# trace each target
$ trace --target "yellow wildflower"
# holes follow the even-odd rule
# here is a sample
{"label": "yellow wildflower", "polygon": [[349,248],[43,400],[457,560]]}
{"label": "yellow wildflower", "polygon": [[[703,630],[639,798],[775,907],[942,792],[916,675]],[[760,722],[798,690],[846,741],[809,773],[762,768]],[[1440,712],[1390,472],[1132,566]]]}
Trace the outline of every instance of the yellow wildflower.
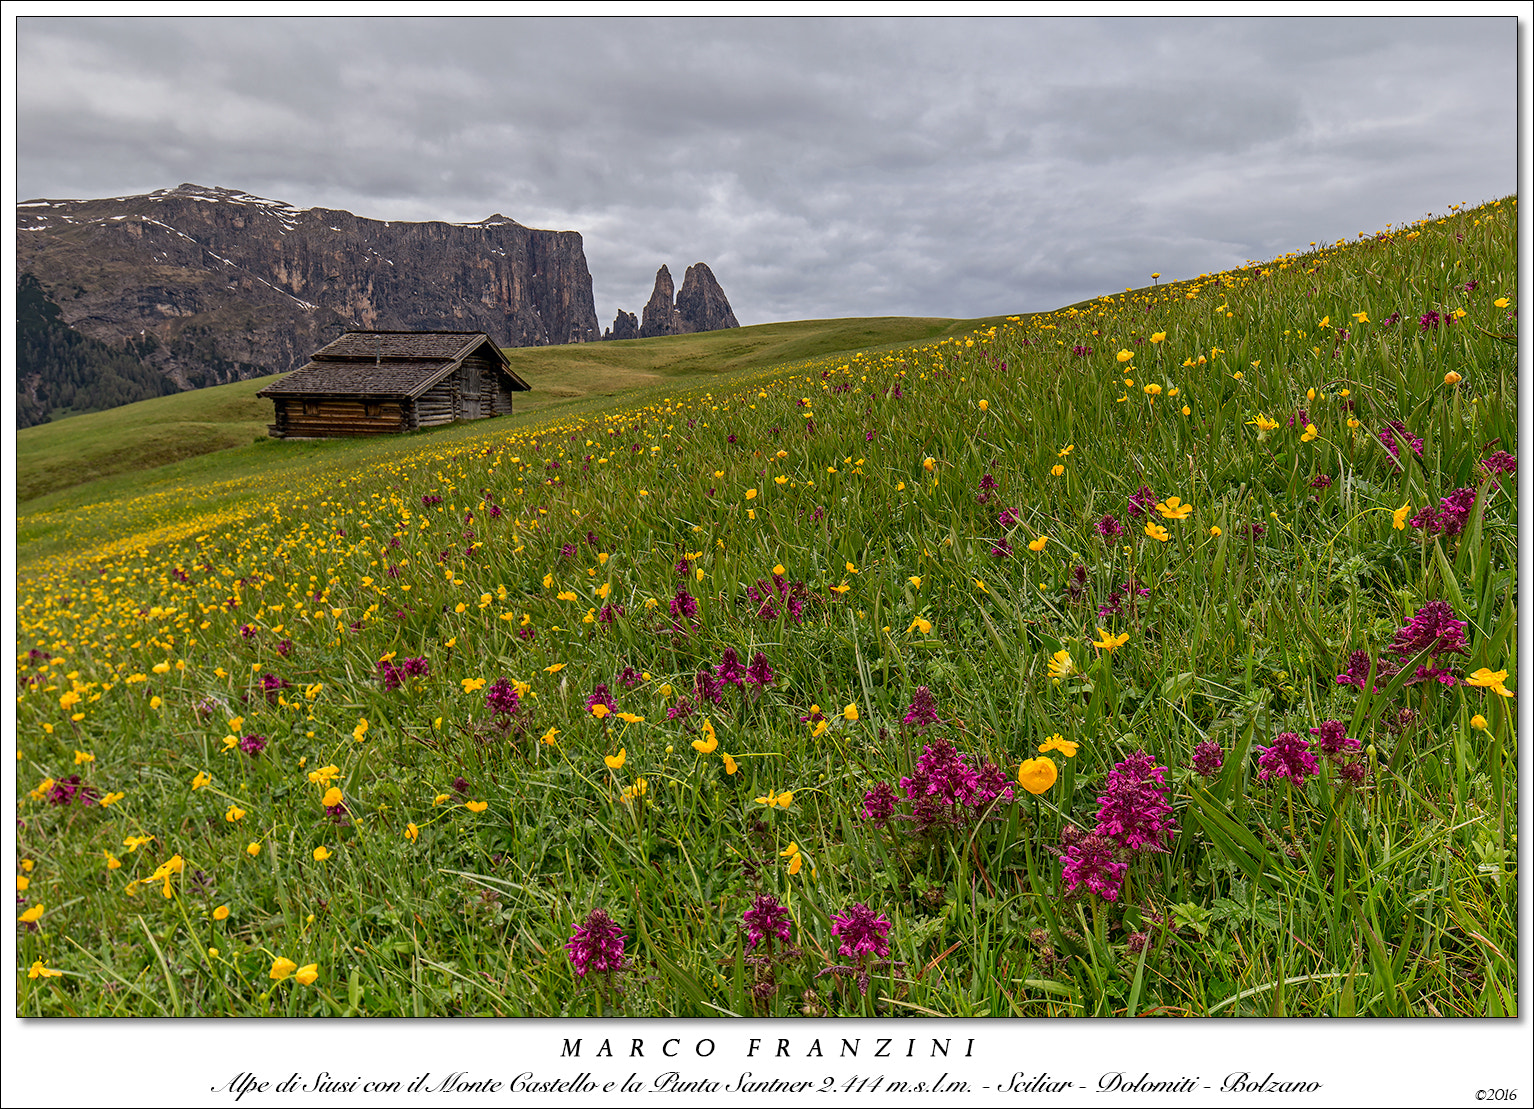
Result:
{"label": "yellow wildflower", "polygon": [[1054,785],[1058,778],[1058,769],[1053,761],[1045,756],[1026,760],[1021,763],[1018,773],[1018,783],[1029,792],[1036,795],[1044,793]]}
{"label": "yellow wildflower", "polygon": [[1113,651],[1127,642],[1129,637],[1127,632],[1114,636],[1105,629],[1098,627],[1099,638],[1093,645],[1103,650]]}
{"label": "yellow wildflower", "polygon": [[1508,670],[1493,671],[1486,667],[1482,667],[1472,674],[1465,678],[1465,684],[1474,687],[1489,689],[1501,696],[1511,698],[1514,694],[1505,688],[1504,683],[1508,675]]}
{"label": "yellow wildflower", "polygon": [[1065,740],[1059,733],[1050,736],[1036,749],[1041,753],[1047,753],[1051,751],[1058,751],[1068,758],[1072,758],[1077,752],[1079,746],[1078,742]]}
{"label": "yellow wildflower", "polygon": [[717,747],[719,743],[714,727],[706,716],[699,727],[706,738],[692,741],[692,747],[700,753],[705,755],[712,754]]}

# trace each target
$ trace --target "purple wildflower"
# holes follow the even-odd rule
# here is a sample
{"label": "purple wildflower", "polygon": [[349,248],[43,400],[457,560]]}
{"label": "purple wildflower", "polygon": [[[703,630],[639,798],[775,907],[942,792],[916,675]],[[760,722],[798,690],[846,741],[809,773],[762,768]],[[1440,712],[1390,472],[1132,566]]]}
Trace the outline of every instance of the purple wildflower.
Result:
{"label": "purple wildflower", "polygon": [[1196,745],[1193,754],[1193,766],[1196,772],[1206,778],[1214,777],[1223,767],[1223,749],[1217,740],[1204,740]]}
{"label": "purple wildflower", "polygon": [[1424,332],[1437,329],[1441,321],[1441,315],[1435,310],[1430,310],[1421,316],[1419,322],[1420,330]]}
{"label": "purple wildflower", "polygon": [[1360,748],[1359,740],[1347,737],[1345,727],[1340,721],[1326,720],[1318,727],[1310,729],[1310,734],[1317,737],[1316,744],[1322,755],[1335,762],[1340,762]]}
{"label": "purple wildflower", "polygon": [[1478,466],[1487,473],[1493,475],[1513,475],[1516,471],[1517,458],[1506,451],[1498,451],[1483,459]]}
{"label": "purple wildflower", "polygon": [[1408,521],[1411,526],[1433,535],[1442,535],[1447,538],[1457,536],[1462,532],[1475,503],[1476,491],[1471,487],[1465,487],[1456,490],[1442,498],[1437,508],[1426,506]]}
{"label": "purple wildflower", "polygon": [[722,683],[734,684],[738,687],[743,685],[746,671],[733,647],[725,647],[721,662],[714,670],[715,677]]}
{"label": "purple wildflower", "polygon": [[882,959],[888,956],[890,948],[887,935],[892,926],[892,922],[861,903],[857,903],[833,917],[832,934],[841,938],[839,952],[842,956],[860,961],[868,954]]}
{"label": "purple wildflower", "polygon": [[[1336,683],[1352,685],[1362,692],[1367,683],[1372,661],[1369,651],[1363,647],[1351,652],[1345,672],[1336,676]],[[1385,660],[1381,659],[1376,675],[1377,679],[1384,676],[1383,667]],[[1378,691],[1378,685],[1374,691]]]}
{"label": "purple wildflower", "polygon": [[1400,445],[1405,443],[1419,459],[1423,451],[1423,440],[1412,435],[1400,420],[1392,420],[1378,432],[1378,438],[1393,458],[1399,460]]}
{"label": "purple wildflower", "polygon": [[1112,514],[1104,514],[1095,526],[1099,535],[1106,540],[1113,540],[1125,534],[1125,529]]}
{"label": "purple wildflower", "polygon": [[77,800],[83,804],[95,803],[101,796],[99,791],[81,781],[80,775],[76,774],[56,781],[47,793],[46,798],[49,803],[56,806],[68,806]]}
{"label": "purple wildflower", "polygon": [[927,686],[918,686],[903,721],[919,732],[931,725],[939,722],[935,701]]}
{"label": "purple wildflower", "polygon": [[687,593],[685,589],[679,587],[674,597],[670,603],[670,611],[673,617],[681,617],[689,620],[695,618],[698,613],[697,601]]}
{"label": "purple wildflower", "polygon": [[791,921],[789,911],[772,895],[762,894],[753,898],[752,907],[744,912],[743,919],[747,932],[747,947],[752,950],[765,938],[770,951],[774,941],[784,944],[791,942]]}
{"label": "purple wildflower", "polygon": [[519,695],[515,685],[504,677],[498,679],[493,683],[486,696],[486,706],[492,712],[500,716],[510,717],[516,715],[519,709]]}
{"label": "purple wildflower", "polygon": [[1321,474],[1317,474],[1309,484],[1311,488],[1320,489],[1330,488],[1333,484],[1333,480],[1329,475]]}
{"label": "purple wildflower", "polygon": [[758,650],[753,656],[746,673],[746,680],[753,684],[764,687],[771,684],[775,681],[775,675],[764,653]]}
{"label": "purple wildflower", "polygon": [[573,967],[578,977],[584,977],[589,973],[612,975],[627,968],[624,956],[625,937],[620,926],[603,910],[597,909],[591,912],[582,923],[575,927],[566,946]]}
{"label": "purple wildflower", "polygon": [[266,746],[268,741],[266,737],[258,734],[249,734],[242,737],[239,741],[240,750],[254,759]]}
{"label": "purple wildflower", "polygon": [[598,683],[591,694],[586,699],[586,706],[588,711],[600,704],[605,705],[609,713],[617,713],[617,707],[606,683]]}
{"label": "purple wildflower", "polygon": [[877,827],[884,827],[892,817],[897,798],[893,788],[887,783],[879,782],[873,790],[865,792],[863,809],[861,813],[862,819],[869,821]]}
{"label": "purple wildflower", "polygon": [[1452,607],[1444,601],[1432,601],[1421,606],[1406,626],[1398,630],[1388,650],[1397,656],[1410,657],[1425,652],[1432,656],[1451,654],[1465,654],[1465,632],[1468,622],[1455,619]]}
{"label": "purple wildflower", "polygon": [[631,690],[639,685],[643,680],[641,674],[631,666],[625,666],[618,676],[618,681],[627,689]]}
{"label": "purple wildflower", "polygon": [[1142,485],[1136,492],[1129,497],[1127,511],[1130,516],[1139,517],[1147,515],[1157,502],[1157,498],[1154,492],[1147,486]]}
{"label": "purple wildflower", "polygon": [[1011,528],[1020,522],[1020,517],[1016,510],[1011,508],[1006,508],[998,515],[998,526],[1005,528]]}
{"label": "purple wildflower", "polygon": [[1121,846],[1131,850],[1142,849],[1156,851],[1166,851],[1177,828],[1164,784],[1166,768],[1157,766],[1150,755],[1138,751],[1115,765],[1105,779],[1104,792],[1100,797],[1096,834],[1111,837]]}
{"label": "purple wildflower", "polygon": [[1108,901],[1116,901],[1121,891],[1123,880],[1128,868],[1127,864],[1117,860],[1114,841],[1096,833],[1083,836],[1068,845],[1062,857],[1062,875],[1066,883],[1066,893],[1072,893],[1082,886]]}
{"label": "purple wildflower", "polygon": [[682,695],[667,711],[668,719],[684,719],[692,714],[694,707],[691,699]]}
{"label": "purple wildflower", "polygon": [[695,696],[700,704],[706,701],[716,704],[721,702],[723,683],[715,678],[711,670],[705,666],[696,673],[694,686]]}
{"label": "purple wildflower", "polygon": [[1005,538],[995,541],[992,546],[990,553],[997,558],[1006,558],[1011,556],[1013,552],[1013,547]]}
{"label": "purple wildflower", "polygon": [[402,667],[405,674],[412,677],[424,677],[430,675],[430,665],[426,657],[412,657],[403,660]]}
{"label": "purple wildflower", "polygon": [[1259,760],[1258,780],[1264,782],[1279,778],[1286,779],[1295,786],[1303,786],[1305,779],[1318,773],[1319,765],[1308,740],[1293,732],[1283,732],[1278,735],[1273,745],[1262,750]]}

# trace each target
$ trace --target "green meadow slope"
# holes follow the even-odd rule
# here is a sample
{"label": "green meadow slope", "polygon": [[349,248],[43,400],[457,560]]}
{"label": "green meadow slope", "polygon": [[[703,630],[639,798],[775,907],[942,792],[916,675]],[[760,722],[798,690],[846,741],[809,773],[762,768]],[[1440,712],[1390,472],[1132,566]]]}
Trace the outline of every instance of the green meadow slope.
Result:
{"label": "green meadow slope", "polygon": [[[922,341],[968,331],[992,321],[887,317],[796,321],[674,337],[506,350],[514,369],[533,386],[533,392],[517,399],[519,417],[594,399],[617,397],[641,389],[705,380],[795,360]],[[103,478],[136,473],[220,451],[218,464],[175,473],[232,474],[271,463],[274,457],[265,452],[222,454],[265,437],[273,406],[254,394],[274,380],[275,376],[207,388],[58,420],[21,431],[17,437],[17,499],[21,503]]]}
{"label": "green meadow slope", "polygon": [[[831,321],[625,347],[515,352],[521,372],[584,390],[521,415],[384,440],[245,445],[36,497],[19,519],[17,594],[17,1012],[29,1016],[1315,1016],[1509,1016],[1518,1014],[1517,207],[1511,199],[1256,265],[967,330],[946,321]],[[805,351],[870,339],[878,349]]]}

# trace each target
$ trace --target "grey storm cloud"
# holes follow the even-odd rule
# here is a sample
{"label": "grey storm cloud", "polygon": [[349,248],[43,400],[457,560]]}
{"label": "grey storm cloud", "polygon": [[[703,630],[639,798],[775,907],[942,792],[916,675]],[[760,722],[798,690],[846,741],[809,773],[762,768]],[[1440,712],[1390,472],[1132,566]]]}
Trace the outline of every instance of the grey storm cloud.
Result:
{"label": "grey storm cloud", "polygon": [[1517,181],[1516,19],[1509,17],[1442,19],[336,19],[23,17],[17,21],[16,99],[18,199],[126,195],[193,181],[376,218],[473,221],[497,212],[529,225],[582,231],[602,320],[644,304],[657,266],[709,262],[743,322],[850,315],[976,316],[1045,309],[1145,282],[1152,271],[1183,278],[1513,192]]}

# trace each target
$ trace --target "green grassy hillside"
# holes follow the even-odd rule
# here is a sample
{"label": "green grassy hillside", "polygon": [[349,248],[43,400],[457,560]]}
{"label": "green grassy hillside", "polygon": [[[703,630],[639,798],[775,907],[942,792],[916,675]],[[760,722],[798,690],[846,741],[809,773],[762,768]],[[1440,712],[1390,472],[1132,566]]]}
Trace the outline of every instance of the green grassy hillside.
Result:
{"label": "green grassy hillside", "polygon": [[[636,376],[616,399],[592,389],[529,414],[381,441],[247,446],[39,498],[22,511],[17,586],[17,1011],[44,1015],[988,1016],[1509,1016],[1518,1014],[1517,204],[1504,201],[1271,262],[884,350],[803,357],[791,326],[759,347],[735,331],[600,353]],[[517,353],[566,361],[566,381],[596,349]],[[679,357],[709,341],[721,363]]]}
{"label": "green grassy hillside", "polygon": [[[965,332],[990,321],[889,317],[881,318],[794,321],[691,335],[595,344],[507,349],[513,367],[535,390],[517,399],[518,414],[530,414],[592,398],[612,398],[643,388],[761,368],[786,361],[889,346]],[[272,403],[254,396],[276,376],[192,391],[56,421],[21,431],[17,437],[17,503],[107,477],[136,473],[206,454],[251,446],[272,419]],[[222,458],[217,468],[240,472],[251,459]],[[264,466],[270,457],[262,453],[253,460]]]}

